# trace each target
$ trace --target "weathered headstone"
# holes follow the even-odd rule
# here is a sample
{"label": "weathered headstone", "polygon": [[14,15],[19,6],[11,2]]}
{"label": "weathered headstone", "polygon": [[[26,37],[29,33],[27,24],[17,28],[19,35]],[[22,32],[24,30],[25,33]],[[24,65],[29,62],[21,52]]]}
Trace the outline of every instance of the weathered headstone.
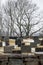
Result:
{"label": "weathered headstone", "polygon": [[38,52],[43,52],[43,48],[36,48],[35,51]]}
{"label": "weathered headstone", "polygon": [[23,61],[20,59],[16,59],[12,58],[14,59],[9,59],[9,61],[8,65],[23,65]]}
{"label": "weathered headstone", "polygon": [[15,42],[17,46],[18,45],[20,48],[21,46],[21,38],[17,38]]}
{"label": "weathered headstone", "polygon": [[0,65],[7,65],[8,61],[8,57],[6,56],[0,56]]}
{"label": "weathered headstone", "polygon": [[2,47],[2,42],[0,42],[0,47]]}
{"label": "weathered headstone", "polygon": [[40,41],[38,37],[34,37],[34,43],[36,44],[40,43]]}
{"label": "weathered headstone", "polygon": [[36,47],[38,45],[35,43],[30,43],[31,48],[32,47]]}
{"label": "weathered headstone", "polygon": [[39,56],[41,65],[43,65],[43,55],[41,55]]}
{"label": "weathered headstone", "polygon": [[31,46],[27,46],[23,45],[21,47],[21,52],[26,53],[24,52],[29,52],[27,53],[31,52]]}
{"label": "weathered headstone", "polygon": [[38,65],[38,61],[37,58],[32,57],[31,59],[31,57],[27,59],[24,63],[26,65]]}
{"label": "weathered headstone", "polygon": [[4,53],[12,53],[12,49],[14,49],[14,46],[5,46],[4,49]]}
{"label": "weathered headstone", "polygon": [[43,39],[41,42],[41,45],[43,45]]}

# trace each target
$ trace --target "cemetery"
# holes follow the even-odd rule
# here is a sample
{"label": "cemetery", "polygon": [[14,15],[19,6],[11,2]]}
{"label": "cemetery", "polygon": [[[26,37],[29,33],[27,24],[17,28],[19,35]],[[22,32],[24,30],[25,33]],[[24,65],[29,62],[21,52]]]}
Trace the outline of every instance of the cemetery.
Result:
{"label": "cemetery", "polygon": [[42,8],[43,4],[43,0],[0,0],[0,65],[43,65],[43,6]]}
{"label": "cemetery", "polygon": [[16,38],[10,37],[12,38],[8,38],[10,39],[6,41],[5,40],[4,38],[0,39],[0,65],[43,65],[43,38],[41,37],[37,37],[23,38]]}

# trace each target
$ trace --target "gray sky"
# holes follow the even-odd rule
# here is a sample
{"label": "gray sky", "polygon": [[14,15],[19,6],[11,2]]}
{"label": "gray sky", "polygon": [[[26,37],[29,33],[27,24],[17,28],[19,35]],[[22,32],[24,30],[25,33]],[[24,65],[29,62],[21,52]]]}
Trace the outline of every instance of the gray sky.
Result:
{"label": "gray sky", "polygon": [[[33,0],[35,4],[36,2],[37,4],[40,8],[40,10],[43,10],[43,0]],[[6,0],[1,0],[3,4],[4,2],[5,4]]]}
{"label": "gray sky", "polygon": [[43,0],[34,0],[34,3],[35,1],[40,8],[40,10],[43,10]]}

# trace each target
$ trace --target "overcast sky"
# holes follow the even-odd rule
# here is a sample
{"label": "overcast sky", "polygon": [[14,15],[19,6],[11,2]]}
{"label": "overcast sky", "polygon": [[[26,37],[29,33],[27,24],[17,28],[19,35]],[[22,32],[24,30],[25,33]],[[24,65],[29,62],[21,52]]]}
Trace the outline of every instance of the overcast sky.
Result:
{"label": "overcast sky", "polygon": [[[33,0],[35,4],[36,2],[37,4],[40,8],[40,10],[43,10],[43,0]],[[1,0],[3,4],[4,3],[5,5],[6,0]]]}
{"label": "overcast sky", "polygon": [[34,0],[34,3],[35,1],[40,8],[40,10],[43,10],[43,0]]}

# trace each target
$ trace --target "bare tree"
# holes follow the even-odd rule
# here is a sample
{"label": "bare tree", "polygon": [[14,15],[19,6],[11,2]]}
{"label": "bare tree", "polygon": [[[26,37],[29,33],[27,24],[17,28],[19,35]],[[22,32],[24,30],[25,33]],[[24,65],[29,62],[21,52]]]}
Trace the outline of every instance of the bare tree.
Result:
{"label": "bare tree", "polygon": [[[16,18],[17,22],[16,24],[19,29],[20,33],[20,37],[21,36],[25,34],[27,36],[29,36],[29,33],[31,37],[34,33],[35,33],[39,31],[40,31],[41,27],[37,30],[34,30],[32,33],[31,30],[32,28],[40,23],[41,19],[39,14],[37,15],[36,13],[38,8],[37,7],[35,3],[34,5],[31,1],[19,0],[15,3],[16,12],[15,13],[17,12]],[[30,33],[31,31],[31,35]]]}
{"label": "bare tree", "polygon": [[0,36],[2,36],[2,10],[0,5]]}
{"label": "bare tree", "polygon": [[43,37],[43,21],[41,27],[42,25],[42,27],[40,31],[39,35]]}
{"label": "bare tree", "polygon": [[7,30],[7,34],[10,36],[15,36],[16,35],[21,37],[24,36],[29,36],[30,33],[30,36],[39,31],[41,28],[37,29],[39,30],[34,30],[33,32],[31,31],[33,27],[39,24],[41,20],[41,19],[37,14],[36,16],[37,8],[36,4],[35,4],[31,2],[32,0],[27,1],[29,0],[24,1],[26,0],[17,0],[16,2],[13,0],[8,0],[8,1],[5,7],[4,8],[4,16],[5,14],[4,18],[4,22],[3,22],[5,27]]}

